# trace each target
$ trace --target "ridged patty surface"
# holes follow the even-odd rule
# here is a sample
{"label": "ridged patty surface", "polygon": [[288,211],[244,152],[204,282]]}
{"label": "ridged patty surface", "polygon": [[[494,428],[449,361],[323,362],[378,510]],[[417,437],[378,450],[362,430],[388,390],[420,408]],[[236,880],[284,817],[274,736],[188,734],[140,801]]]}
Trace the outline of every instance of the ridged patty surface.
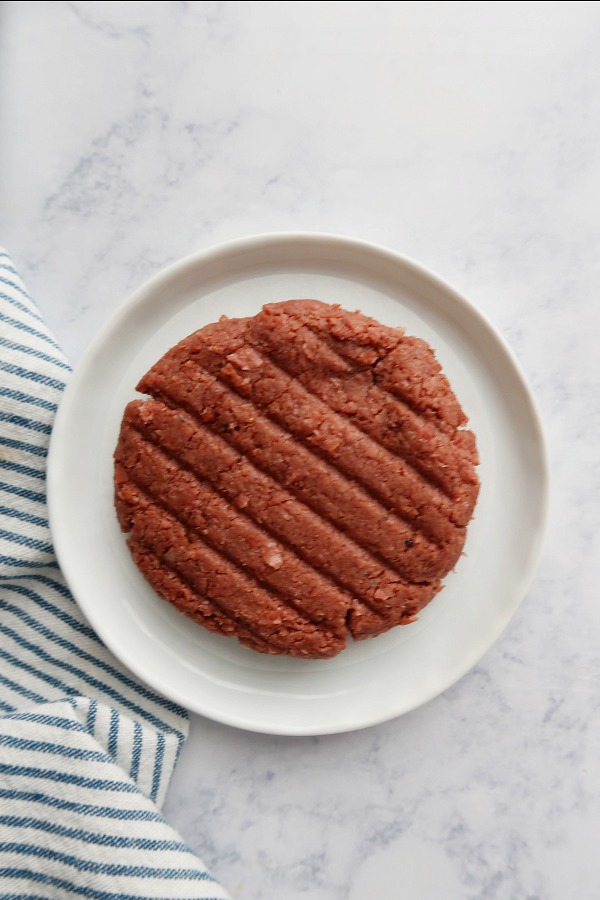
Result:
{"label": "ridged patty surface", "polygon": [[361,314],[313,300],[295,300],[268,305],[252,319],[223,319],[186,337],[151,368],[137,386],[150,399],[133,401],[126,406],[115,456],[115,506],[135,563],[159,596],[210,630],[235,637],[258,652],[324,659],[341,652],[349,635],[358,640],[410,622],[433,597],[460,556],[479,490],[476,443],[466,418],[429,345]]}

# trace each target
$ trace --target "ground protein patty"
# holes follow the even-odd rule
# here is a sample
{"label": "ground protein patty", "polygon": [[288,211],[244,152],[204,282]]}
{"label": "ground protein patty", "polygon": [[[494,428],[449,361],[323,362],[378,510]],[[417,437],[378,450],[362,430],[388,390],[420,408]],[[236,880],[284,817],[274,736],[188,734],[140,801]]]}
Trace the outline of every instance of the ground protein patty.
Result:
{"label": "ground protein patty", "polygon": [[183,613],[213,632],[237,637],[241,643],[259,652],[315,659],[333,657],[345,647],[348,637],[363,639],[414,621],[419,611],[433,598],[460,556],[478,493],[476,442],[466,418],[429,345],[361,314],[314,300],[294,300],[267,305],[253,318],[219,320],[185,338],[154,365],[137,386],[149,398],[134,400],[126,406],[115,456],[115,506],[135,563],[157,593]]}

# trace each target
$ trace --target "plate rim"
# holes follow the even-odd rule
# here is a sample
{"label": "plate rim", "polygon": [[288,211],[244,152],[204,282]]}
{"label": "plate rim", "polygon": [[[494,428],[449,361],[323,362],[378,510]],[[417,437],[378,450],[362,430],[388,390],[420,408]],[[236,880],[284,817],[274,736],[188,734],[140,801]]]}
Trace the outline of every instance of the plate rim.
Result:
{"label": "plate rim", "polygon": [[[47,464],[47,490],[48,516],[56,556],[67,585],[83,615],[112,654],[141,680],[159,693],[193,712],[224,724],[252,732],[292,736],[334,734],[363,729],[397,718],[429,702],[446,691],[468,673],[498,640],[518,610],[533,579],[542,551],[548,523],[550,482],[548,450],[542,421],[533,391],[519,361],[503,336],[484,313],[470,300],[435,272],[412,258],[380,244],[336,233],[312,231],[283,231],[258,233],[221,242],[190,254],[162,268],[139,286],[112,312],[84,351],[73,370],[59,404],[49,442]],[[281,728],[272,722],[248,722],[237,716],[198,705],[193,706],[177,687],[168,686],[138,665],[130,653],[115,652],[105,628],[81,601],[72,585],[79,581],[73,571],[66,543],[66,532],[56,527],[60,514],[60,456],[59,451],[61,436],[67,425],[70,407],[76,402],[79,385],[92,368],[99,350],[104,347],[107,337],[164,285],[186,273],[242,251],[256,252],[279,244],[282,249],[303,243],[307,248],[327,245],[339,249],[357,249],[405,268],[449,297],[494,339],[512,369],[526,402],[530,426],[536,437],[536,452],[540,466],[539,515],[535,532],[530,535],[527,563],[519,572],[519,587],[500,624],[484,642],[464,657],[463,662],[443,684],[420,694],[413,703],[402,708],[365,717],[361,724],[335,723],[324,728],[305,725]]]}

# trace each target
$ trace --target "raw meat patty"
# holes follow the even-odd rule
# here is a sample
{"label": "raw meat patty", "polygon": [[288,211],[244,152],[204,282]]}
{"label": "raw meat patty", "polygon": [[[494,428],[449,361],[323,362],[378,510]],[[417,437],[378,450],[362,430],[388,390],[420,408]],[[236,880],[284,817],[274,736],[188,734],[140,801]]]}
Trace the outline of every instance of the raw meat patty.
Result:
{"label": "raw meat patty", "polygon": [[211,631],[234,636],[255,651],[314,659],[333,657],[345,647],[347,638],[362,639],[411,622],[436,593],[461,554],[478,491],[476,443],[465,416],[429,345],[361,314],[313,300],[295,300],[267,305],[254,318],[220,320],[185,338],[152,367],[137,386],[149,399],[131,401],[125,411],[115,455],[115,506],[135,563],[159,596]]}

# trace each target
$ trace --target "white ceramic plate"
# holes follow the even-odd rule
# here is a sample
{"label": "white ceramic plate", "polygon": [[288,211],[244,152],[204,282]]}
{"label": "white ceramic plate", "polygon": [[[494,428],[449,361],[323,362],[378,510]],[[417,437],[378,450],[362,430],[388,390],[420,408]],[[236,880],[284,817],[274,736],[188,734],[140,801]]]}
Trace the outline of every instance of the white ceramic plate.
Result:
{"label": "white ceramic plate", "polygon": [[[226,244],[191,257],[163,271],[133,295],[109,321],[80,362],[66,390],[54,426],[49,457],[48,486],[51,523],[58,559],[74,596],[100,637],[131,670],[164,695],[205,716],[246,729],[281,734],[322,734],[357,729],[398,716],[436,696],[465,674],[491,646],[513,615],[529,583],[540,548],[546,513],[547,471],[542,434],[530,392],[511,353],[489,323],[463,298],[424,268],[386,249],[341,237],[309,234],[263,235]],[[300,297],[321,299],[364,312],[425,339],[434,347],[478,438],[482,489],[463,556],[441,592],[414,624],[350,646],[333,661],[303,661],[258,655],[185,619],[155,595],[133,565],[113,512],[112,458],[123,410],[142,374],[178,339],[221,316],[253,315],[264,303]]]}

